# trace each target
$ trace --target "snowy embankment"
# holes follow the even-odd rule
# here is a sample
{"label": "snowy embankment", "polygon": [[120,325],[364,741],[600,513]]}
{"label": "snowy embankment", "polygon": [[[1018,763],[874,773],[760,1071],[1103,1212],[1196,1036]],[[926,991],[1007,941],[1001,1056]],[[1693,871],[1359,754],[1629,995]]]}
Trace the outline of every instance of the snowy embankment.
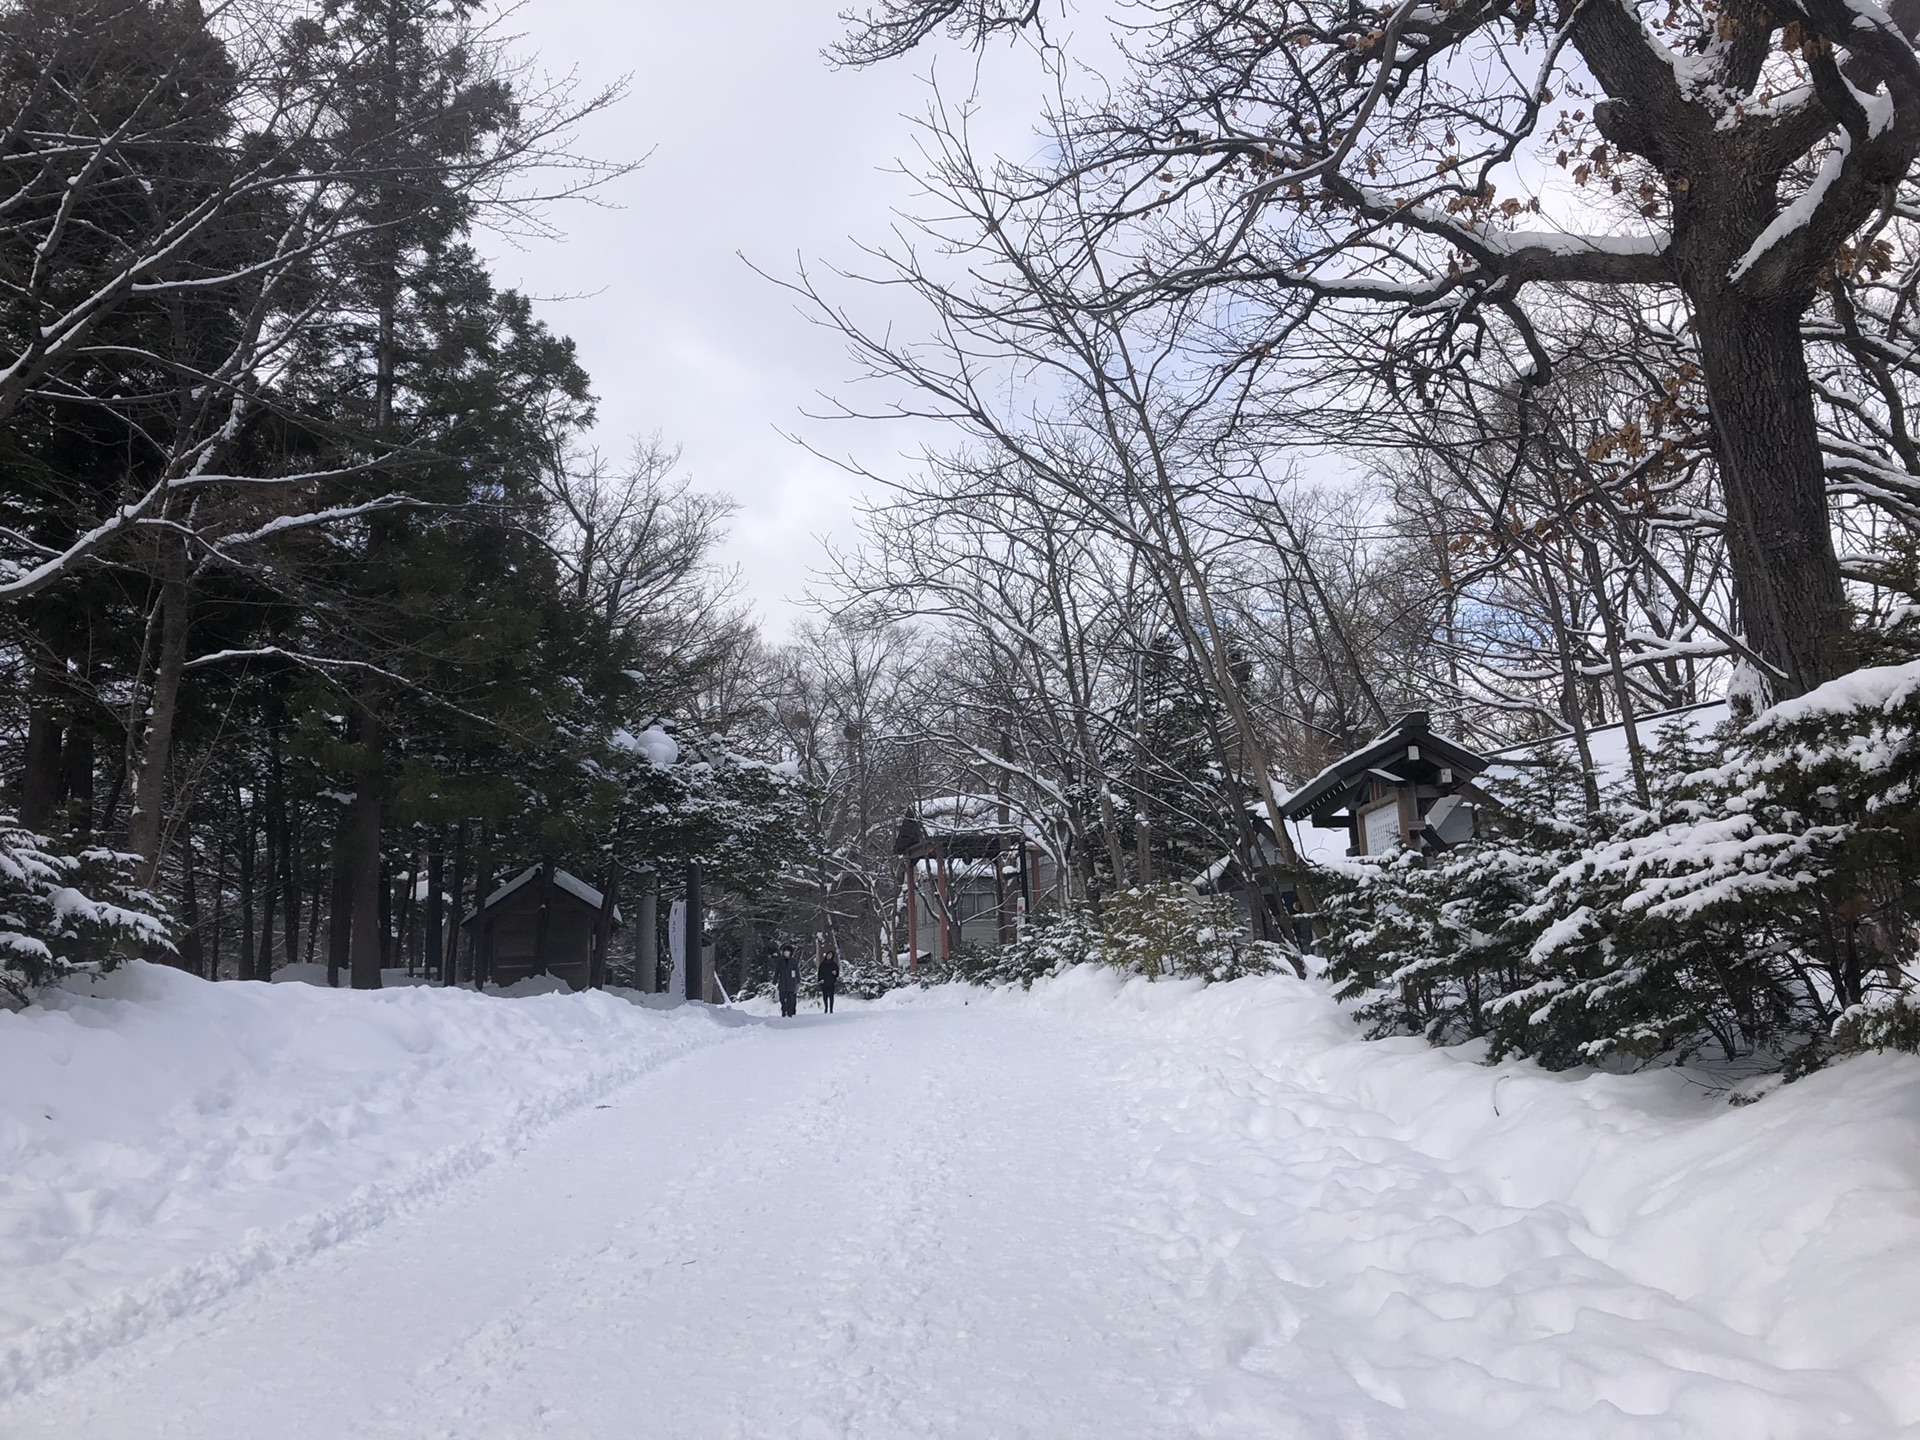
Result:
{"label": "snowy embankment", "polygon": [[356,1236],[397,1213],[426,1205],[455,1181],[516,1150],[551,1122],[669,1059],[727,1036],[735,1018],[700,1007],[657,1012],[609,995],[537,995],[513,999],[417,987],[360,993],[301,985],[209,984],[168,968],[138,964],[107,977],[75,977],[27,1012],[0,1014],[0,1398],[35,1385],[173,1316],[195,1309],[260,1275]]}
{"label": "snowy embankment", "polygon": [[[1736,1109],[1677,1070],[1632,1077],[1553,1075],[1404,1041],[1362,1042],[1319,984],[1272,977],[1204,988],[1080,969],[1021,992],[946,987],[782,1022],[691,1007],[659,1014],[598,994],[503,1000],[426,989],[355,995],[294,986],[205,985],[144,967],[0,1024],[0,1303],[5,1371],[0,1431],[28,1436],[628,1435],[638,1413],[659,1436],[1285,1437],[1289,1440],[1883,1440],[1920,1436],[1920,1062],[1902,1055],[1856,1059]],[[754,1037],[622,1085],[621,1080],[727,1035]],[[39,1383],[101,1351],[84,1373]]]}
{"label": "snowy embankment", "polygon": [[[1527,1061],[1486,1067],[1472,1050],[1436,1051],[1418,1040],[1363,1041],[1319,985],[1275,978],[1200,988],[1196,982],[1124,982],[1110,972],[1082,970],[985,1003],[1030,1006],[1115,1030],[1129,1041],[1119,1074],[1152,1152],[1140,1225],[1159,1252],[1168,1287],[1196,1300],[1181,1342],[1238,1397],[1281,1415],[1308,1400],[1338,1434],[1363,1394],[1381,1434],[1577,1435],[1806,1436],[1920,1434],[1920,1060],[1902,1055],[1858,1057],[1740,1108],[1677,1069],[1632,1076],[1546,1073]],[[1217,1408],[1192,1417],[1197,1433],[1235,1429]],[[983,1003],[949,990],[898,1003]]]}

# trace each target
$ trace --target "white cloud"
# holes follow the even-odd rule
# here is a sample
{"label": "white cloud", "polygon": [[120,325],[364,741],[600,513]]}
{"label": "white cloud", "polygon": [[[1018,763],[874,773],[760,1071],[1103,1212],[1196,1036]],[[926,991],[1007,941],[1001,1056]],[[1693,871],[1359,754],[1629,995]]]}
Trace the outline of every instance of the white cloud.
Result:
{"label": "white cloud", "polygon": [[[916,189],[897,164],[914,153],[913,116],[926,110],[932,56],[867,71],[833,70],[820,53],[838,35],[841,0],[530,0],[513,21],[549,73],[578,68],[585,89],[633,74],[630,98],[581,127],[576,148],[609,159],[651,158],[606,196],[618,209],[570,205],[552,216],[568,238],[518,249],[489,240],[500,282],[549,298],[540,311],[556,329],[574,336],[601,400],[601,448],[622,456],[632,435],[656,430],[684,448],[685,465],[702,486],[731,493],[743,506],[727,553],[776,634],[790,621],[826,538],[849,543],[858,486],[782,436],[798,429],[831,454],[854,453],[875,469],[898,467],[917,440],[907,426],[826,426],[802,418],[821,392],[845,391],[854,371],[841,343],[797,313],[790,298],[749,269],[741,254],[772,274],[857,264],[857,243],[884,239],[898,210],[912,209]],[[948,49],[936,66],[947,93],[979,84],[989,99],[984,134],[1023,150],[1041,102],[1037,68],[1024,53],[1000,51],[976,71],[970,57]],[[922,322],[905,310],[893,319],[911,332]]]}

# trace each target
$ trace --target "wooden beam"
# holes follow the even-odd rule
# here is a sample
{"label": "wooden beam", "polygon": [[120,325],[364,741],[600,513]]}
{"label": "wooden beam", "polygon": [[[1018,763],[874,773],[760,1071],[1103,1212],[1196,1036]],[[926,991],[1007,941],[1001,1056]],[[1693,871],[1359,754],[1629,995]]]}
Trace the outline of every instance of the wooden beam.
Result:
{"label": "wooden beam", "polygon": [[935,862],[935,873],[936,889],[941,911],[938,933],[940,944],[940,959],[943,965],[951,962],[953,950],[953,937],[951,930],[953,920],[947,859],[943,857]]}
{"label": "wooden beam", "polygon": [[617,858],[609,861],[602,891],[602,904],[597,915],[589,964],[589,988],[602,989],[606,986],[608,963],[617,893],[621,877]]}
{"label": "wooden beam", "polygon": [[547,952],[554,886],[554,866],[550,860],[542,863],[540,883],[542,887],[540,903],[536,924],[536,934],[533,961],[533,974],[547,974]]}
{"label": "wooden beam", "polygon": [[918,960],[918,926],[917,922],[918,902],[917,876],[919,865],[919,859],[910,857],[908,862],[907,879],[907,905],[909,960],[910,973],[917,972]]}

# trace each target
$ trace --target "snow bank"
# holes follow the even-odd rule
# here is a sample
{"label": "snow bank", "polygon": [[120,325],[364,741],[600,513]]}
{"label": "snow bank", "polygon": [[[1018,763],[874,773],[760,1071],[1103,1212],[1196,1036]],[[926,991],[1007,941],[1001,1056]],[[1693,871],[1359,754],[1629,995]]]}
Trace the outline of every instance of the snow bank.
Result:
{"label": "snow bank", "polygon": [[[1248,1368],[1275,1376],[1275,1407],[1323,1390],[1332,1418],[1352,1386],[1435,1435],[1769,1437],[1893,1436],[1920,1422],[1920,1059],[1892,1055],[1855,1058],[1741,1107],[1680,1069],[1629,1076],[1546,1072],[1526,1061],[1484,1066],[1476,1049],[1435,1050],[1418,1040],[1364,1042],[1320,985],[1277,976],[1208,987],[1080,969],[1021,992],[898,992],[880,1004],[1029,1005],[1117,1030],[1142,1130],[1155,1136],[1152,1190],[1185,1198],[1141,1218],[1181,1291],[1210,1297],[1195,1345],[1209,1351],[1244,1403]],[[1194,1433],[1238,1432],[1220,1415],[1195,1416]],[[1389,1418],[1379,1434],[1416,1434]]]}
{"label": "snow bank", "polygon": [[518,1147],[544,1125],[668,1059],[730,1035],[743,1019],[699,1007],[654,1011],[605,993],[502,998],[422,987],[362,993],[300,985],[210,984],[169,968],[137,964],[106,977],[74,977],[27,1011],[0,1015],[0,1398],[33,1386],[115,1344],[280,1266],[354,1236]]}
{"label": "snow bank", "polygon": [[[770,1263],[760,1236],[634,1333],[727,1337],[763,1379],[776,1345],[820,1346],[804,1372],[774,1368],[783,1404],[797,1375],[877,1408],[821,1434],[1008,1433],[1022,1417],[1004,1409],[970,1430],[928,1403],[927,1385],[1017,1396],[1063,1383],[1057,1370],[953,1373],[987,1331],[1138,1339],[1159,1408],[1134,1425],[1029,1427],[1033,1433],[1476,1440],[1890,1440],[1920,1428],[1920,1062],[1899,1055],[1852,1060],[1738,1108],[1679,1069],[1632,1076],[1553,1074],[1409,1041],[1363,1042],[1320,984],[1273,977],[1205,987],[1083,968],[1022,990],[911,989],[784,1024],[698,1006],[658,1013],[601,994],[504,999],[418,989],[359,995],[304,986],[212,985],[139,966],[0,1024],[0,1393],[17,1390],[273,1268],[362,1232],[399,1208],[445,1198],[448,1184],[635,1073],[730,1034],[788,1035],[793,1046],[742,1047],[762,1078],[726,1101],[731,1114],[796,1064],[811,1078],[796,1099],[699,1156],[696,1203],[665,1197],[647,1221],[662,1256],[710,1224],[749,1232],[790,1201],[829,1240],[827,1271],[786,1270],[793,1292],[753,1288]],[[660,1283],[626,1238],[609,1264],[594,1247],[550,1268],[551,1293],[498,1322],[513,1337],[451,1361],[432,1347],[395,1364],[470,1393],[571,1351],[579,1334],[521,1353],[520,1322],[587,1313],[615,1328]],[[723,1384],[701,1381],[710,1425],[663,1425],[661,1433],[817,1433],[742,1421]],[[1058,1190],[1046,1188],[1064,1138],[1101,1163]],[[1073,1309],[1090,1294],[1136,1297],[1119,1327]],[[1082,1245],[1052,1270],[1024,1258],[1043,1232]],[[570,1128],[541,1162],[615,1132]],[[965,1207],[975,1188],[998,1196],[987,1223]],[[1088,1268],[1127,1282],[1089,1290]],[[385,1417],[378,1433],[430,1433]]]}

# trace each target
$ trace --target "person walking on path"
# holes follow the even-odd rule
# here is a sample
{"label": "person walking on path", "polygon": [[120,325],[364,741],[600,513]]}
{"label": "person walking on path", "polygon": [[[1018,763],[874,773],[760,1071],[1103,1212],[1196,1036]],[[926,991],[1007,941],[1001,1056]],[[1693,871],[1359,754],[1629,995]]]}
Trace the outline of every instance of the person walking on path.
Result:
{"label": "person walking on path", "polygon": [[834,950],[830,945],[824,952],[818,968],[818,977],[825,1013],[832,1014],[840,976],[840,963]]}
{"label": "person walking on path", "polygon": [[797,1014],[798,985],[798,960],[791,943],[782,945],[775,955],[776,983],[783,1017],[790,1018]]}

